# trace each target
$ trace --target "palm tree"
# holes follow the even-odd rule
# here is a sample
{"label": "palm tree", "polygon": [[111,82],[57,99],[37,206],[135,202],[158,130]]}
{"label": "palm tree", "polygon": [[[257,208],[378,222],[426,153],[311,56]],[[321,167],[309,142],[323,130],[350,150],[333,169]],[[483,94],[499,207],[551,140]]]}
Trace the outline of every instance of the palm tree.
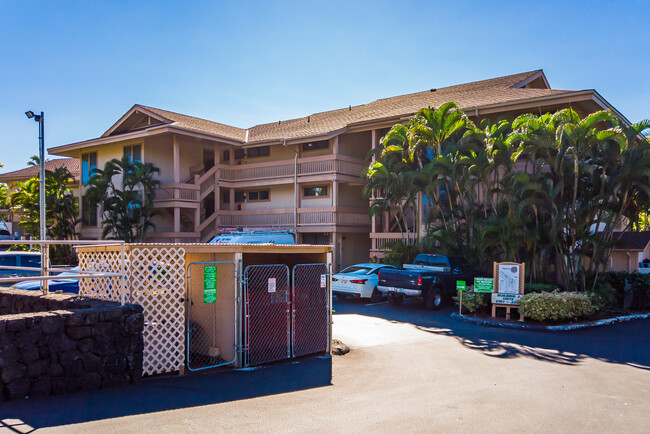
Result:
{"label": "palm tree", "polygon": [[144,242],[147,230],[156,228],[151,219],[156,215],[153,211],[153,202],[156,189],[161,182],[153,177],[161,171],[150,163],[130,162],[128,156],[124,156],[121,160],[117,159],[110,160],[105,164],[104,169],[94,169],[86,194],[92,208],[101,205],[103,227],[102,238],[109,239],[119,239],[129,242]]}

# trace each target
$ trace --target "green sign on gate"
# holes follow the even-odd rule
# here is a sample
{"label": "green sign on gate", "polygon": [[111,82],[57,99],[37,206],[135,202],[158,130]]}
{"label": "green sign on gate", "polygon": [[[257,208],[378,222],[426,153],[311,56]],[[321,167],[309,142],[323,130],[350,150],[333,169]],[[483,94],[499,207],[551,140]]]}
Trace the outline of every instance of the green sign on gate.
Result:
{"label": "green sign on gate", "polygon": [[212,303],[216,302],[217,298],[217,266],[205,266],[204,268],[203,303]]}
{"label": "green sign on gate", "polygon": [[466,289],[466,282],[464,281],[456,281],[456,289],[459,291],[465,291]]}
{"label": "green sign on gate", "polygon": [[490,278],[480,278],[478,277],[474,279],[474,292],[481,292],[492,293],[494,290],[494,279]]}

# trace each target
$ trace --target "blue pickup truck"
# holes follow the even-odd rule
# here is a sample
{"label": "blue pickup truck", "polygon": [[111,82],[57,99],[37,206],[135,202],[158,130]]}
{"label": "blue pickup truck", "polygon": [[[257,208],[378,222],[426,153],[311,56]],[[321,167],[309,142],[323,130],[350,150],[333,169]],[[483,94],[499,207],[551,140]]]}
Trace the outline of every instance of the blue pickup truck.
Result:
{"label": "blue pickup truck", "polygon": [[456,280],[470,282],[481,274],[460,257],[437,254],[421,254],[416,256],[413,264],[405,264],[401,269],[381,269],[378,278],[378,290],[387,296],[390,303],[394,305],[399,305],[405,297],[416,297],[422,299],[427,309],[437,310],[441,308],[445,299],[449,299],[456,292]]}

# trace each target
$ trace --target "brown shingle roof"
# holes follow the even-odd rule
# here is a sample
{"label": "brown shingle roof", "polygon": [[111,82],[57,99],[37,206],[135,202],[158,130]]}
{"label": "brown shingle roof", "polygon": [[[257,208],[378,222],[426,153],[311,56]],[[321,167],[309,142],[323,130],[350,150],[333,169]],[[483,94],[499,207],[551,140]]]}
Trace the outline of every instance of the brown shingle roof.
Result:
{"label": "brown shingle roof", "polygon": [[307,117],[251,127],[249,134],[249,142],[279,139],[289,139],[324,134],[341,129],[353,123],[398,116],[408,116],[427,106],[439,106],[449,101],[455,101],[465,110],[495,104],[512,102],[539,97],[570,93],[574,91],[513,87],[541,71],[532,71],[524,73],[437,89],[433,92],[429,90],[411,94],[381,99],[359,106],[314,114]]}
{"label": "brown shingle roof", "polygon": [[626,232],[614,232],[612,240],[619,240],[617,245],[614,249],[621,250],[643,250],[647,247],[650,242],[650,231],[646,231],[634,232],[624,231]]}
{"label": "brown shingle roof", "polygon": [[[25,180],[39,176],[40,164],[22,169],[6,173],[0,174],[0,182],[13,182]],[[75,178],[78,178],[80,171],[80,163],[79,159],[73,158],[62,158],[58,159],[46,160],[45,165],[46,170],[52,171],[60,167],[66,167]]]}
{"label": "brown shingle roof", "polygon": [[[437,107],[449,101],[457,102],[463,110],[469,110],[497,104],[512,103],[550,96],[575,93],[575,91],[546,89],[546,82],[541,69],[502,77],[495,78],[404,95],[380,99],[370,103],[352,107],[312,114],[306,117],[259,125],[244,129],[143,105],[134,105],[170,121],[172,126],[229,139],[242,144],[326,135],[358,123],[389,118],[411,116],[420,109],[429,106]],[[529,81],[543,80],[542,86],[522,87]]]}
{"label": "brown shingle roof", "polygon": [[239,128],[203,119],[151,107],[140,105],[143,108],[170,120],[174,122],[179,127],[185,129],[219,136],[243,142],[245,141],[246,134],[246,130]]}

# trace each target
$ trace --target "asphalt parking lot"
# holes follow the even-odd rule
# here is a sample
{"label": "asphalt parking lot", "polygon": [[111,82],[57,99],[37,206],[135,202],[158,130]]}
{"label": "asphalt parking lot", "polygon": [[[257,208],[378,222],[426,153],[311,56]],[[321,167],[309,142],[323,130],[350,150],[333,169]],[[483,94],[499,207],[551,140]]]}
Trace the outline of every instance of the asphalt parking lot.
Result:
{"label": "asphalt parking lot", "polygon": [[23,426],[55,431],[200,432],[416,432],[647,432],[650,425],[650,320],[640,320],[606,327],[551,333],[481,327],[450,318],[451,307],[438,312],[423,311],[419,303],[406,301],[401,307],[356,301],[335,302],[334,335],[353,349],[348,355],[332,358],[332,382],[327,381],[329,359],[317,358],[266,367],[251,372],[233,372],[146,381],[142,388],[115,389],[52,399],[5,403],[0,407],[5,428],[20,432]]}

